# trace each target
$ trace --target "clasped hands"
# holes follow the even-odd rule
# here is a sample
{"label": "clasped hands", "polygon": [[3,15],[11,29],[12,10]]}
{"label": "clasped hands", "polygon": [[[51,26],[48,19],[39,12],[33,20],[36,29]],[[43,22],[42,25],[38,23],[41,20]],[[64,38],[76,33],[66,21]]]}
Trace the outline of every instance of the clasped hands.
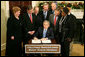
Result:
{"label": "clasped hands", "polygon": [[29,31],[28,33],[31,35],[32,35],[36,32],[34,31]]}

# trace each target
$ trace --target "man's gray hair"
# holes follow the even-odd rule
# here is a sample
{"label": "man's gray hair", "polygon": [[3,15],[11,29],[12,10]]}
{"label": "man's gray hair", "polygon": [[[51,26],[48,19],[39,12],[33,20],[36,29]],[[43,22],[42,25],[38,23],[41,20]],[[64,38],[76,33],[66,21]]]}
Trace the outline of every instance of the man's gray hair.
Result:
{"label": "man's gray hair", "polygon": [[43,25],[46,21],[50,26],[50,22],[48,20],[44,20]]}
{"label": "man's gray hair", "polygon": [[35,8],[39,8],[40,7],[36,6],[34,8],[35,11]]}
{"label": "man's gray hair", "polygon": [[49,5],[49,4],[45,2],[44,4],[43,2],[43,6],[46,5],[50,6]]}

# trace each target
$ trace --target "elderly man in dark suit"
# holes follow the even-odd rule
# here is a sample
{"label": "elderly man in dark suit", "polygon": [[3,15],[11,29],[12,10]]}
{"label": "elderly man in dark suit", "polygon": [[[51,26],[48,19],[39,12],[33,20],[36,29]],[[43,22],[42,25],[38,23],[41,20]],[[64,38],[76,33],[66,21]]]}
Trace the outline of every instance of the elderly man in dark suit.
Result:
{"label": "elderly man in dark suit", "polygon": [[51,5],[51,11],[50,9],[52,15],[53,13],[54,15],[54,12],[57,7],[56,3],[52,2]]}
{"label": "elderly man in dark suit", "polygon": [[[43,27],[39,27],[38,31],[34,34],[34,40],[36,40],[40,39],[44,41],[44,40],[53,39],[54,38],[54,34],[52,28],[50,28],[50,22],[47,20],[46,19],[43,23]],[[52,54],[45,54],[48,55],[54,55]],[[36,54],[39,55],[41,54]]]}
{"label": "elderly man in dark suit", "polygon": [[35,32],[34,37],[35,41],[37,39],[45,40],[49,39],[53,39],[54,37],[53,31],[51,27],[50,29],[50,22],[46,20],[43,22],[43,27],[40,27],[36,33]]}
{"label": "elderly man in dark suit", "polygon": [[55,40],[56,38],[57,43],[59,43],[59,38],[58,40],[59,36],[58,38],[58,31],[59,33],[58,29],[59,31],[58,27],[60,18],[61,18],[60,13],[60,9],[58,8],[54,10],[54,14],[52,14],[49,16],[49,20],[51,24],[51,27],[53,28],[54,36]]}
{"label": "elderly man in dark suit", "polygon": [[43,20],[41,21],[48,20],[49,19],[50,13],[49,8],[49,4],[48,3],[44,3],[43,6],[43,10],[39,12],[40,18]]}
{"label": "elderly man in dark suit", "polygon": [[36,6],[34,8],[34,13],[36,17],[36,25],[37,29],[42,26],[43,23],[41,17],[40,19],[39,8],[40,7]]}

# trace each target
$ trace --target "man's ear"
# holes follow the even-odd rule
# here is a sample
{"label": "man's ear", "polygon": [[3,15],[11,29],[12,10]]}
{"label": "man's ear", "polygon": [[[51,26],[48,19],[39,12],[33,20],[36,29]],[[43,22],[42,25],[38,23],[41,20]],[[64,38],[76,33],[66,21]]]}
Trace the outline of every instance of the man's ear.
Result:
{"label": "man's ear", "polygon": [[43,7],[44,9],[44,6]]}

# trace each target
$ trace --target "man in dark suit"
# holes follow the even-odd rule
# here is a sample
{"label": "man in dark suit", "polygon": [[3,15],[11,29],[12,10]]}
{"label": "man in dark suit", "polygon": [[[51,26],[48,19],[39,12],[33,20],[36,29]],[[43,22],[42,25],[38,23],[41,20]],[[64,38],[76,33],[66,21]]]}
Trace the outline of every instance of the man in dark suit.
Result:
{"label": "man in dark suit", "polygon": [[48,20],[50,15],[50,11],[48,10],[49,6],[48,3],[44,3],[43,6],[43,10],[39,12],[40,18],[43,20],[41,21]]}
{"label": "man in dark suit", "polygon": [[32,38],[34,33],[35,33],[36,27],[35,25],[36,21],[35,23],[36,18],[35,20],[35,15],[31,12],[33,12],[33,10],[31,6],[28,6],[27,11],[28,12],[23,15],[23,18],[24,22],[23,20],[24,24],[23,22],[25,35],[27,41],[31,39]]}
{"label": "man in dark suit", "polygon": [[[50,28],[50,22],[47,20],[46,19],[43,23],[43,27],[39,27],[38,31],[34,34],[34,40],[36,40],[40,39],[44,41],[44,40],[53,39],[54,38],[54,34],[52,28]],[[54,55],[52,54],[45,54],[48,55]],[[39,55],[41,54],[36,54]]]}
{"label": "man in dark suit", "polygon": [[50,28],[50,22],[46,20],[43,22],[43,27],[40,27],[36,33],[35,32],[34,37],[35,41],[37,39],[45,40],[49,39],[53,39],[54,38],[54,34],[52,28]]}
{"label": "man in dark suit", "polygon": [[56,3],[52,2],[51,5],[51,11],[50,9],[51,14],[54,14],[54,12],[57,6],[56,7]]}
{"label": "man in dark suit", "polygon": [[39,7],[37,6],[34,7],[34,12],[36,19],[36,25],[37,29],[42,26],[43,23],[41,17],[40,19],[39,11]]}
{"label": "man in dark suit", "polygon": [[[27,44],[30,39],[32,39],[36,29],[35,22],[36,24],[35,19],[36,21],[35,17],[36,18],[34,14],[33,15],[33,11],[32,6],[28,6],[27,9],[27,13],[23,14],[22,19],[23,17],[23,31],[24,29],[23,33],[24,35],[23,41],[23,45]],[[24,54],[25,56],[25,50],[23,50]],[[23,49],[25,49],[25,46],[23,46]]]}
{"label": "man in dark suit", "polygon": [[58,40],[59,36],[58,38],[58,31],[59,33],[58,29],[59,21],[61,17],[60,14],[60,9],[58,7],[56,10],[55,8],[54,14],[51,14],[49,18],[50,24],[51,22],[51,27],[53,28],[54,36],[55,40],[56,38],[57,43],[59,43],[59,38]]}
{"label": "man in dark suit", "polygon": [[74,32],[73,28],[74,30],[73,26],[74,28],[73,24],[74,25],[73,21],[68,14],[69,11],[67,7],[64,7],[62,11],[62,16],[59,22],[59,35],[61,47],[61,55],[64,56],[69,56],[69,51],[70,41],[71,43],[73,36]]}

